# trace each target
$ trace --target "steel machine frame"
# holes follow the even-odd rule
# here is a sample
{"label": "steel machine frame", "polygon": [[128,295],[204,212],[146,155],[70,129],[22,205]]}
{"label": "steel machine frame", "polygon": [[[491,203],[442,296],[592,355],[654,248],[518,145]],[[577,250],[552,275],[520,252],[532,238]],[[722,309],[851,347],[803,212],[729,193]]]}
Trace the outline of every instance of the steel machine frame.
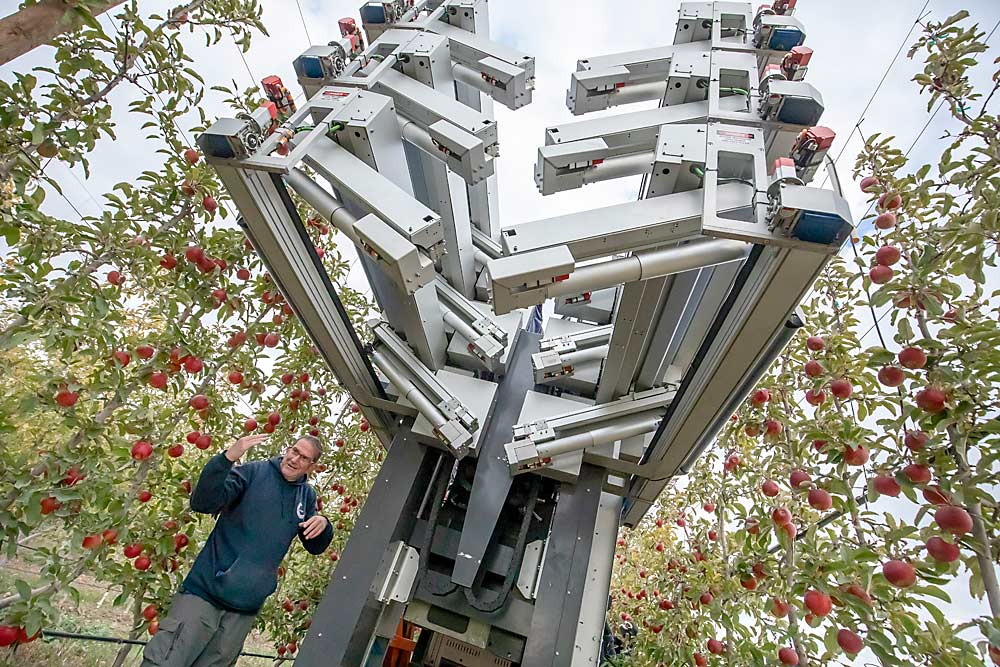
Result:
{"label": "steel machine frame", "polygon": [[[294,68],[308,99],[298,109],[276,76],[266,81],[272,102],[249,114],[217,121],[198,140],[239,210],[246,234],[329,366],[359,406],[388,452],[295,663],[306,666],[380,666],[401,620],[417,629],[411,665],[532,667],[599,664],[617,528],[638,523],[671,478],[688,470],[801,323],[795,309],[852,228],[850,211],[838,191],[808,186],[835,137],[819,123],[823,99],[804,79],[811,54],[790,0],[758,8],[739,2],[681,2],[674,45],[579,60],[566,96],[574,115],[647,101],[642,109],[549,127],[534,172],[542,195],[625,176],[642,179],[638,200],[514,226],[503,226],[497,201],[496,164],[500,135],[492,104],[518,109],[533,98],[534,59],[490,39],[486,0],[392,0],[361,7],[362,26],[343,18],[340,39],[304,51]],[[356,247],[381,315],[356,332],[296,212],[293,196],[302,198]],[[541,333],[527,330],[532,309],[552,299],[556,307]]]}

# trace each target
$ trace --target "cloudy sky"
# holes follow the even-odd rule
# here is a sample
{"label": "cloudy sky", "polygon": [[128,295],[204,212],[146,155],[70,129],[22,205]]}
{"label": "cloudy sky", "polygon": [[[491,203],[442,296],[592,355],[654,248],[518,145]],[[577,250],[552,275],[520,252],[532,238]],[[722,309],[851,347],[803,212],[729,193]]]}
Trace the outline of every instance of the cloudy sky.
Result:
{"label": "cloudy sky", "polygon": [[[634,199],[639,178],[603,183],[543,198],[536,191],[532,176],[537,147],[543,142],[544,127],[573,120],[564,103],[566,88],[577,58],[656,46],[672,42],[678,2],[659,0],[604,1],[526,0],[492,0],[491,5],[492,37],[536,57],[537,84],[532,104],[513,113],[497,105],[501,148],[498,166],[503,226]],[[876,132],[895,135],[904,150],[912,144],[929,119],[925,102],[910,79],[920,66],[900,55],[856,131],[852,131],[902,41],[913,30],[918,16],[937,21],[965,8],[987,33],[1000,21],[1000,3],[995,0],[836,0],[800,0],[797,16],[806,27],[806,44],[815,50],[807,79],[825,96],[826,112],[821,123],[837,131],[834,155],[844,152],[838,167],[856,217],[866,210],[860,193],[850,183],[850,171],[864,135]],[[320,44],[338,36],[337,18],[357,15],[357,0],[275,0],[261,0],[269,37],[257,37],[244,58],[230,39],[208,50],[199,31],[188,37],[195,67],[211,86],[236,81],[242,89],[271,74],[279,74],[296,96],[299,92],[291,66],[292,60],[311,44]],[[66,197],[50,196],[45,204],[50,213],[71,219],[101,211],[101,194],[120,181],[132,179],[142,168],[156,168],[155,143],[144,139],[139,129],[142,119],[129,118],[123,111],[136,92],[124,85],[114,95],[119,140],[102,143],[92,155],[92,176],[85,180],[81,169],[72,174],[57,164],[49,172],[62,183]],[[910,156],[919,165],[940,153],[943,133],[952,126],[943,111],[929,124]],[[43,47],[0,68],[0,77],[51,62],[51,48]],[[140,0],[141,9],[161,13],[174,4],[156,0]],[[953,609],[955,617],[966,617],[978,607],[965,598]],[[219,95],[209,97],[208,115],[224,114]],[[0,14],[14,12],[18,0],[0,0]],[[976,78],[985,87],[990,72],[982,67]],[[361,287],[361,271],[355,270],[351,282]],[[1000,46],[1000,34],[995,34],[990,46]],[[984,60],[990,62],[998,55],[994,49]],[[874,344],[874,330],[863,344]],[[861,321],[871,323],[871,316],[863,312]],[[956,598],[960,598],[961,581],[955,587]]]}

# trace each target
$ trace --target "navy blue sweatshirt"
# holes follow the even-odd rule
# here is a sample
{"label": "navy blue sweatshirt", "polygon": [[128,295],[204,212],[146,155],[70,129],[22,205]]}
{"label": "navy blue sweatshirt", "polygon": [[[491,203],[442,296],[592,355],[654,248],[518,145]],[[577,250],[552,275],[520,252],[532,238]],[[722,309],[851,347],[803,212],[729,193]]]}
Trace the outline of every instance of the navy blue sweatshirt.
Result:
{"label": "navy blue sweatshirt", "polygon": [[208,461],[190,497],[192,511],[218,514],[217,522],[180,589],[200,597],[220,608],[241,613],[256,613],[277,587],[277,569],[297,534],[309,553],[320,554],[329,546],[333,536],[332,526],[328,524],[324,532],[312,539],[304,539],[299,523],[316,514],[316,493],[303,476],[294,482],[287,481],[280,472],[281,457],[235,465],[222,452]]}

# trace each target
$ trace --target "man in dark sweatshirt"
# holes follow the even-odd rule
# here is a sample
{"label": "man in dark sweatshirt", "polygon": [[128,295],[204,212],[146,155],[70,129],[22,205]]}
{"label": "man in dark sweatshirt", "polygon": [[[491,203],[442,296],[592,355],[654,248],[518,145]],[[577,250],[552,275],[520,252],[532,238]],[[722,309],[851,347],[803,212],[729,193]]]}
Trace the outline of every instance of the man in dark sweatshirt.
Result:
{"label": "man in dark sweatshirt", "polygon": [[319,439],[304,435],[280,456],[233,467],[247,451],[265,439],[265,435],[249,435],[238,440],[228,450],[209,459],[189,500],[193,511],[218,515],[217,522],[157,631],[144,650],[142,667],[228,667],[235,663],[257,615],[267,597],[276,590],[278,568],[296,534],[308,552],[319,555],[330,545],[333,533],[329,520],[317,513],[315,490],[305,481],[323,451]]}

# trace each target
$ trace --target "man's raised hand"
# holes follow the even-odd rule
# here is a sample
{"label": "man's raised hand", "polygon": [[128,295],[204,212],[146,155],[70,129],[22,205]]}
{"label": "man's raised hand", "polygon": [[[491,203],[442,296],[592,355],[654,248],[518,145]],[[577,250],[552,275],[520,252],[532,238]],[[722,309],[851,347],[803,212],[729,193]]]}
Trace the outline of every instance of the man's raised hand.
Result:
{"label": "man's raised hand", "polygon": [[328,520],[322,515],[316,514],[303,522],[299,523],[299,527],[303,530],[303,537],[306,539],[312,539],[322,534],[328,524]]}
{"label": "man's raised hand", "polygon": [[225,456],[231,461],[235,463],[250,449],[266,439],[266,434],[247,435],[239,439],[226,451]]}

